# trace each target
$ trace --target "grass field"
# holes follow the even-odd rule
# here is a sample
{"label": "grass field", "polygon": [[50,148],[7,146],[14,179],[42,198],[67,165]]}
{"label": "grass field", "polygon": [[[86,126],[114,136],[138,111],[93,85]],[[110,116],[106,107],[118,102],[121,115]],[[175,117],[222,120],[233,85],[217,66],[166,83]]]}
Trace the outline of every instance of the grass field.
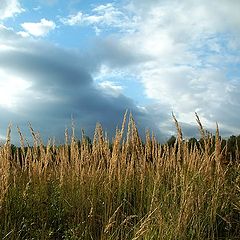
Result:
{"label": "grass field", "polygon": [[206,133],[197,117],[199,128],[203,141],[203,145],[198,147],[183,140],[181,128],[174,117],[178,134],[175,146],[161,145],[151,133],[147,132],[144,140],[140,138],[133,118],[125,114],[122,127],[116,130],[116,135],[112,142],[106,137],[101,126],[97,124],[92,144],[88,142],[83,132],[81,140],[76,139],[74,135],[67,132],[65,145],[56,146],[51,140],[47,146],[43,145],[40,136],[30,127],[34,140],[34,146],[28,148],[19,129],[21,148],[12,149],[9,128],[6,144],[0,147],[0,239],[100,239],[104,240],[127,239],[167,239],[187,240],[192,239],[240,239],[240,166],[239,149],[236,149],[236,158],[232,162],[225,153],[227,148],[222,148],[218,128],[214,137]]}

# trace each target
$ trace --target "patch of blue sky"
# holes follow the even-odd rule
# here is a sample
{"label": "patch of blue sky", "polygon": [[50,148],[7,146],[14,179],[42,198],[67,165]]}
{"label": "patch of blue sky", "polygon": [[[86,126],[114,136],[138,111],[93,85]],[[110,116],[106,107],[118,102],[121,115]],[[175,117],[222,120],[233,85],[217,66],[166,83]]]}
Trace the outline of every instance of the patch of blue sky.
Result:
{"label": "patch of blue sky", "polygon": [[238,47],[234,48],[233,44],[238,44],[236,38],[234,43],[230,43],[234,38],[232,33],[228,32],[212,34],[208,36],[204,36],[196,42],[192,42],[189,46],[188,52],[189,51],[196,57],[197,61],[189,62],[187,66],[191,67],[198,72],[205,71],[203,72],[210,71],[217,71],[222,75],[222,79],[225,79],[225,81],[234,82],[239,81],[240,71],[240,51]]}
{"label": "patch of blue sky", "polygon": [[[51,41],[61,46],[73,48],[78,47],[82,48],[94,38],[98,35],[104,37],[119,32],[119,29],[110,25],[106,25],[102,26],[98,24],[88,24],[78,23],[74,26],[70,26],[64,25],[61,19],[69,17],[72,14],[76,14],[80,11],[84,14],[96,14],[91,11],[95,8],[100,5],[105,5],[111,2],[105,0],[95,1],[97,0],[84,1],[74,0],[70,1],[58,0],[54,1],[40,0],[34,0],[32,1],[24,0],[20,3],[22,7],[25,11],[13,18],[9,18],[4,21],[4,25],[12,28],[17,32],[24,31],[21,25],[26,22],[39,23],[41,19],[45,19],[49,21],[53,21],[56,25],[55,29],[44,36],[44,39]],[[116,1],[110,1],[115,5]],[[48,3],[52,1],[52,4]]]}
{"label": "patch of blue sky", "polygon": [[49,38],[55,43],[63,47],[68,48],[74,48],[85,49],[87,44],[91,43],[92,39],[92,38],[96,36],[94,29],[90,28],[86,26],[73,26],[69,27],[69,26],[62,25],[58,27],[57,28],[54,33],[53,32]]}
{"label": "patch of blue sky", "polygon": [[56,16],[60,14],[60,8],[58,9],[52,7],[48,5],[39,4],[39,1],[32,1],[22,0],[21,5],[24,10],[22,13],[12,18],[8,18],[4,20],[4,25],[8,27],[12,27],[15,31],[23,31],[23,29],[20,25],[26,22],[31,22],[35,23],[40,22],[40,20],[44,18],[50,21],[56,21]]}
{"label": "patch of blue sky", "polygon": [[100,5],[104,5],[110,3],[115,3],[118,1],[100,0],[87,0],[89,1],[83,0],[77,0],[73,1],[69,1],[69,5],[68,5],[71,9],[72,11],[76,11],[81,10],[85,12],[87,11],[88,12],[92,10],[94,8]]}
{"label": "patch of blue sky", "polygon": [[99,39],[103,39],[101,38],[107,37],[116,33],[118,33],[118,30],[114,28],[109,27],[103,28],[98,28],[98,26],[90,25],[92,26],[82,24],[71,26],[65,25],[61,24],[63,25],[59,25],[51,35],[52,36],[47,36],[54,42],[61,46],[69,48],[73,48],[88,49],[90,45]]}
{"label": "patch of blue sky", "polygon": [[148,98],[146,94],[145,93],[145,88],[142,83],[138,80],[130,76],[125,78],[124,77],[124,81],[122,78],[122,82],[125,86],[123,90],[124,95],[125,95],[128,97],[133,98],[136,105],[145,106],[154,103],[154,102],[152,99]]}
{"label": "patch of blue sky", "polygon": [[94,79],[97,84],[101,84],[101,83],[106,81],[112,83],[113,85],[120,86],[122,89],[121,93],[122,92],[125,96],[130,98],[133,99],[135,104],[141,106],[145,106],[154,102],[152,99],[148,98],[146,94],[145,93],[145,89],[143,85],[140,80],[135,75],[127,74],[116,73],[114,74],[109,74],[105,76],[94,76]]}
{"label": "patch of blue sky", "polygon": [[197,66],[201,68],[210,67],[215,67],[220,68],[233,67],[234,63],[234,59],[235,59],[239,56],[239,52],[237,52],[233,49],[230,46],[230,40],[232,39],[232,35],[229,33],[220,33],[216,34],[213,34],[210,36],[205,37],[201,39],[198,43],[194,42],[190,45],[189,50],[190,51],[195,55],[196,55],[199,60],[199,66]]}
{"label": "patch of blue sky", "polygon": [[227,70],[226,75],[227,79],[234,80],[238,80],[239,82],[240,78],[240,62],[237,63],[232,65],[229,65]]}

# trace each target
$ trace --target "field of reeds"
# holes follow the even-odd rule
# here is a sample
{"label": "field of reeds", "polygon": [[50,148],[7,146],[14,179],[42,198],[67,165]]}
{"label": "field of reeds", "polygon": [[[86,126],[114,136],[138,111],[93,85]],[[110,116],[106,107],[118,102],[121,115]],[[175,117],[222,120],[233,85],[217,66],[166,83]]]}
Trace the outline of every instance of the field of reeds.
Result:
{"label": "field of reeds", "polygon": [[0,147],[0,239],[82,239],[105,240],[130,239],[134,240],[147,239],[185,240],[192,239],[240,239],[240,165],[239,150],[237,148],[234,161],[225,154],[227,148],[222,146],[217,126],[215,136],[211,136],[203,128],[197,115],[197,121],[204,144],[199,147],[183,139],[181,128],[175,118],[177,133],[177,142],[172,146],[159,143],[154,136],[148,130],[144,139],[140,138],[136,125],[132,117],[125,114],[122,127],[116,130],[116,134],[113,140],[108,139],[99,123],[97,124],[92,144],[82,131],[82,138],[77,140],[73,130],[70,134],[66,129],[65,135],[66,139],[65,144],[58,146],[51,141],[46,145],[43,144],[40,135],[30,128],[34,141],[34,146],[28,146],[19,128],[20,147],[13,150],[11,143],[10,127],[5,144]]}

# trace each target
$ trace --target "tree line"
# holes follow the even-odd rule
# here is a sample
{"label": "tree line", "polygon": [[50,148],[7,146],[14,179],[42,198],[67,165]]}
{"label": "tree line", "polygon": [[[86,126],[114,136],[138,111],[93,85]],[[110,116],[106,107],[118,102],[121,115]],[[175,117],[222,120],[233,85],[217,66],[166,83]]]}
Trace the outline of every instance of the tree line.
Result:
{"label": "tree line", "polygon": [[[221,149],[227,159],[234,161],[236,160],[236,154],[240,154],[240,135],[236,136],[235,135],[231,135],[229,138],[225,139],[224,140],[221,136],[220,138],[221,144]],[[203,138],[197,139],[193,137],[186,140],[184,140],[188,142],[190,148],[191,147],[195,146],[199,149],[204,149],[204,140]],[[168,139],[166,144],[171,147],[173,147],[177,140],[175,136],[172,135],[169,139]],[[211,146],[213,152],[215,148],[215,136],[213,136],[212,139],[213,140]]]}

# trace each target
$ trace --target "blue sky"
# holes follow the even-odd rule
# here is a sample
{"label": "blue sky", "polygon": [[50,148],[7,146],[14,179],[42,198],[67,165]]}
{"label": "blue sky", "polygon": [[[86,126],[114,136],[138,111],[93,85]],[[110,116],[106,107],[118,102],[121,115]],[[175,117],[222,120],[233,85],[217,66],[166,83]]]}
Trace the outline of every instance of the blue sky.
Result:
{"label": "blue sky", "polygon": [[125,109],[131,109],[142,132],[147,128],[154,130],[160,139],[166,139],[175,132],[171,114],[173,110],[182,125],[185,137],[198,136],[194,113],[197,112],[207,128],[213,131],[218,121],[222,135],[240,134],[240,14],[240,1],[236,0],[197,0],[193,1],[187,0],[147,0],[98,1],[74,0],[65,1],[61,0],[1,0],[0,5],[0,107],[1,115],[0,138],[4,139],[7,124],[11,121],[14,126],[19,125],[27,134],[27,122],[29,121],[45,136],[61,137],[65,128],[74,116],[80,127],[84,128],[91,135],[96,122],[101,122],[110,133],[115,132],[115,126],[120,124]]}

